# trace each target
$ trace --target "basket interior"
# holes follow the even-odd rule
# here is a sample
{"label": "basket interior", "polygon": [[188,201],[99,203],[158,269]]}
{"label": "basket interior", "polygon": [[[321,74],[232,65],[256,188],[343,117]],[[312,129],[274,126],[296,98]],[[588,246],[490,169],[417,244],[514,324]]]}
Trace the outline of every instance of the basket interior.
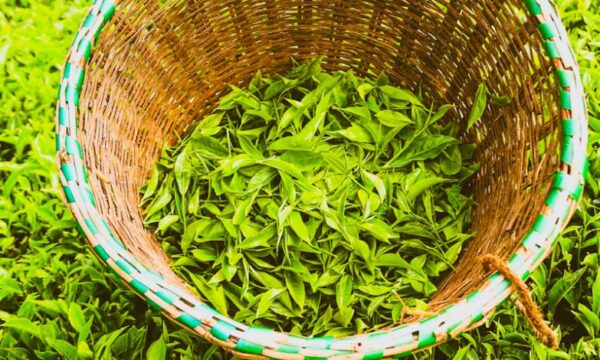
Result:
{"label": "basket interior", "polygon": [[286,71],[290,66],[290,56],[300,60],[320,55],[326,55],[324,66],[327,70],[352,69],[361,76],[370,71],[387,73],[394,84],[413,89],[421,88],[427,102],[456,104],[455,120],[463,122],[467,120],[477,87],[486,78],[493,93],[510,97],[511,103],[505,107],[490,106],[481,122],[464,135],[466,140],[478,142],[477,159],[483,165],[469,187],[478,203],[472,229],[477,235],[462,253],[456,268],[441,284],[431,304],[433,311],[462,297],[479,285],[486,274],[475,258],[486,252],[508,258],[542,209],[552,175],[558,169],[558,131],[560,123],[557,94],[551,62],[544,57],[543,43],[535,26],[526,16],[520,0],[490,1],[346,1],[289,0],[285,1],[165,1],[120,1],[112,21],[101,34],[88,65],[80,101],[80,120],[79,136],[99,210],[120,239],[146,266],[159,272],[172,283],[183,283],[169,268],[169,260],[163,253],[153,234],[144,228],[139,207],[139,188],[147,179],[165,143],[172,142],[210,111],[227,89],[227,84],[245,85],[259,69],[265,74]]}

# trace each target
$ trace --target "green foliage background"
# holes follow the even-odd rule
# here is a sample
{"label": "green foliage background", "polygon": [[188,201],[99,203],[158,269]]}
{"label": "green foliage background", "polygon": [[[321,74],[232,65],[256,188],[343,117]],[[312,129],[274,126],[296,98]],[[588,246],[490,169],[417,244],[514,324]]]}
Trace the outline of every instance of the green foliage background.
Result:
{"label": "green foliage background", "polygon": [[[118,285],[91,253],[81,236],[75,231],[74,221],[60,199],[54,155],[54,107],[60,73],[65,55],[89,3],[81,0],[0,0],[0,357],[9,359],[106,358],[229,358],[219,350],[164,320],[132,293]],[[420,359],[590,359],[600,357],[600,271],[598,255],[600,248],[600,204],[598,200],[600,167],[600,0],[557,0],[558,5],[578,57],[587,94],[590,119],[590,176],[582,206],[560,238],[556,250],[532,276],[531,284],[535,299],[561,337],[561,349],[549,350],[538,342],[526,322],[511,303],[507,303],[483,326],[435,349],[416,355]]]}

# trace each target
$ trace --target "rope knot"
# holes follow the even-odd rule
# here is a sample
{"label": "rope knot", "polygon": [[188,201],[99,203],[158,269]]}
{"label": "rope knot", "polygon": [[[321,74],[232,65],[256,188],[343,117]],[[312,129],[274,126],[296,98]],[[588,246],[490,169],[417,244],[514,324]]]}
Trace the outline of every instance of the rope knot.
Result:
{"label": "rope knot", "polygon": [[523,280],[512,271],[505,262],[501,260],[497,255],[487,254],[480,257],[480,261],[486,270],[496,270],[509,281],[514,287],[521,303],[517,303],[517,308],[522,312],[529,323],[538,339],[547,346],[555,349],[558,348],[558,339],[556,334],[545,322],[539,309],[532,299],[529,289]]}

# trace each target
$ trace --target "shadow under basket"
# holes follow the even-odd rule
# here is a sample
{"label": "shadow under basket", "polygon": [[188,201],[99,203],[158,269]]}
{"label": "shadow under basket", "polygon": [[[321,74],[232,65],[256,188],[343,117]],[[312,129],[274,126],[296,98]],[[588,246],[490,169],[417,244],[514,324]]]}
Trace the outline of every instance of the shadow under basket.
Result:
{"label": "shadow under basket", "polygon": [[[338,358],[367,359],[402,356],[442,342],[480,324],[514,289],[501,274],[484,270],[478,259],[484,253],[500,257],[524,281],[550,252],[559,233],[567,223],[582,193],[586,169],[587,122],[584,95],[575,59],[558,15],[548,0],[368,1],[331,0],[207,1],[94,0],[70,51],[61,83],[57,111],[57,158],[66,200],[95,253],[133,290],[166,315],[206,339],[243,357],[291,359]],[[488,107],[484,116],[462,139],[479,144],[476,156],[482,167],[469,186],[477,204],[472,230],[477,234],[462,253],[454,272],[444,279],[430,304],[430,315],[410,319],[383,331],[344,338],[303,338],[243,325],[223,316],[201,301],[170,269],[169,261],[152,233],[145,229],[140,215],[138,189],[147,180],[164,144],[177,142],[175,133],[184,133],[211,111],[230,83],[243,87],[259,69],[263,74],[284,73],[290,66],[290,56],[300,60],[325,55],[325,70],[354,70],[357,75],[385,72],[395,85],[422,90],[427,103],[455,103],[454,119],[466,123],[478,85],[486,78],[492,93],[510,97],[510,105]]]}

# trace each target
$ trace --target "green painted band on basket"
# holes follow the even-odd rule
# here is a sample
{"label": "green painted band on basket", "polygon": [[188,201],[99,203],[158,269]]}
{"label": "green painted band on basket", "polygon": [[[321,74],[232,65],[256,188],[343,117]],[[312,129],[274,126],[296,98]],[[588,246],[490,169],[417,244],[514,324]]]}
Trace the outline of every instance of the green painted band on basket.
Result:
{"label": "green painted band on basket", "polygon": [[176,296],[168,290],[166,289],[160,289],[156,294],[158,297],[166,303],[169,304],[173,304],[176,298]]}
{"label": "green painted band on basket", "polygon": [[103,261],[105,261],[109,259],[109,255],[108,254],[101,245],[96,245],[94,248],[95,251]]}
{"label": "green painted band on basket", "polygon": [[[59,107],[58,114],[59,125],[65,126],[67,123],[67,111],[65,108],[61,107]],[[56,138],[60,140],[60,138],[58,137]]]}
{"label": "green painted band on basket", "polygon": [[131,280],[130,284],[133,288],[135,290],[139,293],[141,294],[145,294],[148,290],[149,288],[141,282],[139,280],[133,279],[135,280]]}
{"label": "green painted band on basket", "polygon": [[145,301],[149,304],[152,309],[159,312],[162,311],[162,307],[156,303],[156,302],[149,298],[145,298]]}
{"label": "green painted band on basket", "polygon": [[559,55],[558,49],[554,41],[545,41],[545,45],[549,56],[553,59],[557,59],[560,58],[560,53]]}
{"label": "green painted band on basket", "polygon": [[572,84],[571,80],[571,76],[572,72],[564,69],[560,69],[556,71],[556,74],[559,80],[560,85],[564,88],[570,88]]}
{"label": "green painted band on basket", "polygon": [[95,225],[92,219],[87,218],[85,219],[84,220],[86,225],[92,234],[95,235],[98,233],[97,227]]}
{"label": "green painted band on basket", "polygon": [[560,103],[562,108],[566,110],[570,110],[572,109],[571,106],[570,92],[564,90],[560,90]]}
{"label": "green painted band on basket", "polygon": [[182,323],[186,326],[192,329],[196,328],[202,324],[201,321],[200,321],[188,314],[183,313],[185,314],[180,315],[176,320]]}
{"label": "green painted band on basket", "polygon": [[[85,66],[92,53],[92,46],[117,9],[113,0],[94,0],[94,4],[85,18],[74,43],[64,69],[57,107],[57,152],[65,151],[67,157],[59,156],[61,178],[66,200],[74,211],[77,221],[76,227],[84,234],[83,226],[93,235],[93,248],[98,257],[109,264],[109,270],[121,280],[117,268],[129,277],[129,285],[154,308],[165,311],[157,302],[144,295],[150,290],[160,300],[181,313],[174,319],[193,330],[204,324],[203,336],[213,340],[230,340],[232,332],[241,337],[236,342],[228,342],[229,348],[248,355],[262,355],[266,347],[281,354],[299,354],[304,359],[324,359],[330,356],[360,355],[364,359],[381,359],[385,353],[395,358],[407,357],[414,351],[437,343],[436,330],[444,330],[446,335],[465,330],[465,323],[475,324],[484,317],[483,307],[488,311],[506,299],[509,282],[505,279],[498,281],[501,276],[497,272],[490,276],[483,286],[455,304],[451,304],[439,313],[417,323],[405,324],[389,330],[343,338],[305,338],[279,334],[269,330],[246,327],[222,316],[214,309],[164,280],[160,275],[145,267],[126,248],[95,208],[95,199],[88,185],[87,169],[83,165],[83,152],[76,138],[76,120],[81,88],[85,78]],[[572,117],[562,120],[563,139],[561,149],[561,161],[570,166],[568,172],[557,171],[545,202],[550,211],[549,215],[540,214],[531,230],[522,240],[520,249],[509,259],[509,266],[525,280],[556,241],[559,231],[575,202],[581,198],[588,165],[585,155],[587,136],[587,122],[584,111],[573,111]],[[576,64],[570,53],[563,54],[559,49],[565,49],[565,41],[555,33],[552,23],[557,17],[547,0],[523,0],[536,25],[548,55],[554,62],[554,73],[561,87],[558,104],[562,110],[586,109],[577,69],[564,64]],[[286,344],[271,347],[274,338],[286,339]],[[368,347],[372,344],[387,343],[383,348]],[[356,353],[356,346],[362,349],[360,354]],[[316,353],[328,356],[308,356]],[[442,325],[446,320],[454,323]],[[556,24],[556,29],[560,30],[560,24]]]}
{"label": "green painted band on basket", "polygon": [[580,137],[581,135],[581,130],[574,120],[570,118],[567,118],[562,120],[562,128],[564,136],[575,137]]}
{"label": "green painted band on basket", "polygon": [[71,187],[65,186],[63,188],[68,205],[69,204],[71,204],[75,202],[75,200],[72,192],[70,188]]}
{"label": "green painted band on basket", "polygon": [[287,354],[297,354],[301,351],[300,350],[298,347],[286,345],[282,345],[277,348],[278,351]]}
{"label": "green painted band on basket", "polygon": [[236,330],[236,327],[228,323],[221,320],[218,320],[216,324],[212,326],[211,333],[216,338],[222,341],[226,341],[231,336],[232,332]]}
{"label": "green painted band on basket", "polygon": [[535,16],[540,15],[541,15],[542,11],[541,8],[538,3],[534,0],[525,0],[525,4],[531,14]]}
{"label": "green painted band on basket", "polygon": [[250,354],[261,355],[264,349],[264,347],[244,340],[243,339],[239,339],[235,347],[235,350],[245,353]]}
{"label": "green painted band on basket", "polygon": [[135,272],[135,270],[129,263],[122,259],[119,259],[115,261],[118,267],[124,272],[128,275],[130,275]]}
{"label": "green painted band on basket", "polygon": [[552,29],[548,23],[540,23],[538,27],[539,30],[541,34],[544,39],[551,39],[555,37],[554,33]]}
{"label": "green painted band on basket", "polygon": [[561,146],[561,161],[569,165],[573,165],[573,160],[576,154],[575,150],[575,146],[574,142],[571,137],[567,137],[563,139],[563,142]]}
{"label": "green painted band on basket", "polygon": [[418,347],[423,348],[432,345],[436,342],[435,328],[437,327],[437,321],[439,321],[435,316],[420,322],[421,327],[418,334],[418,340],[419,338]]}

